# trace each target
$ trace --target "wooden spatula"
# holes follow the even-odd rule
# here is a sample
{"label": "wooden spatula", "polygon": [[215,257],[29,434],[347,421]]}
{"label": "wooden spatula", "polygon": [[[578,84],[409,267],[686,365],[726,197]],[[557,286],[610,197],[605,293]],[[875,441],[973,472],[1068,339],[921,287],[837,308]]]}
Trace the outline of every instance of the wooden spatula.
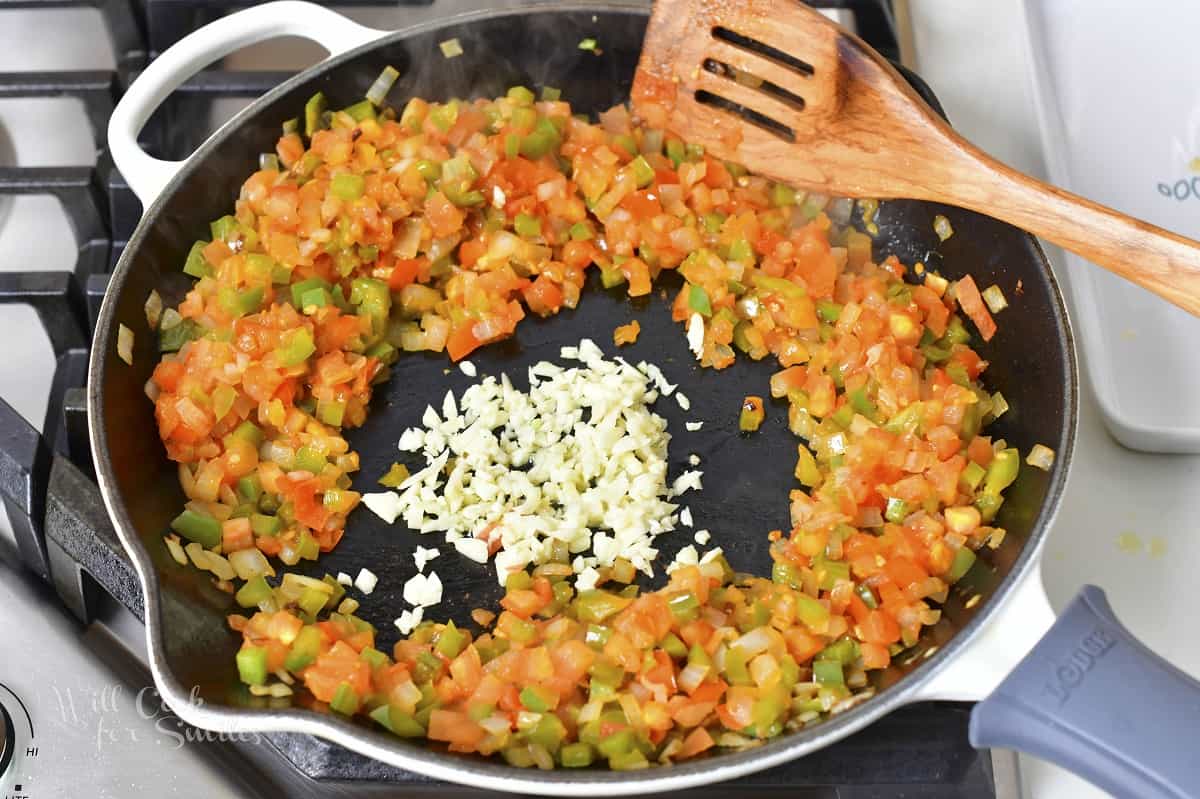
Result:
{"label": "wooden spatula", "polygon": [[1030,178],[994,160],[961,138],[920,99],[898,72],[864,42],[796,0],[656,0],[633,87],[633,109],[651,127],[670,130],[721,159],[742,164],[753,172],[821,194],[861,198],[910,198],[950,203],[1002,219],[1078,254],[1200,317],[1200,244]]}

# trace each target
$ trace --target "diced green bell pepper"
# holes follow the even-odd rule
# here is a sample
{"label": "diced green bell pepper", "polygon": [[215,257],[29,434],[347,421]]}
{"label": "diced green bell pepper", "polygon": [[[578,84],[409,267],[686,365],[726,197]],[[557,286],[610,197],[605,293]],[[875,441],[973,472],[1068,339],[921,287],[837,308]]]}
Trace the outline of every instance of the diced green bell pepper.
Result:
{"label": "diced green bell pepper", "polygon": [[191,248],[186,259],[183,269],[184,273],[195,278],[211,277],[213,273],[212,267],[204,257],[203,250],[210,242],[200,240],[194,243]]}
{"label": "diced green bell pepper", "polygon": [[960,474],[960,484],[967,488],[970,492],[974,492],[983,480],[986,474],[986,468],[973,461],[970,461]]}
{"label": "diced green bell pepper", "polygon": [[319,556],[319,544],[306,530],[301,533],[297,548],[302,559],[315,561]]}
{"label": "diced green bell pepper", "polygon": [[221,524],[213,516],[188,509],[186,509],[173,520],[170,525],[174,531],[191,541],[198,543],[206,549],[214,547],[221,542]]}
{"label": "diced green bell pepper", "polygon": [[565,725],[557,716],[551,713],[545,713],[534,728],[526,734],[526,739],[532,744],[540,745],[553,754],[558,751],[567,735]]}
{"label": "diced green bell pepper", "polygon": [[587,623],[599,623],[623,609],[632,601],[603,590],[594,589],[580,592],[573,604],[578,620]]}
{"label": "diced green bell pepper", "polygon": [[677,622],[682,623],[695,619],[699,611],[700,603],[694,594],[688,592],[677,595],[668,600],[668,606],[673,616]]}
{"label": "diced green bell pepper", "polygon": [[440,633],[434,648],[440,654],[449,659],[455,658],[465,646],[467,639],[465,634],[459,630],[451,620]]}
{"label": "diced green bell pepper", "polygon": [[824,631],[828,626],[830,615],[830,610],[816,599],[803,593],[796,593],[797,607],[797,618],[807,626],[818,632]]}
{"label": "diced green bell pepper", "polygon": [[412,715],[404,713],[389,705],[381,705],[370,713],[371,718],[399,737],[411,738],[424,737],[427,729]]}
{"label": "diced green bell pepper", "polygon": [[817,300],[816,307],[816,312],[819,318],[824,321],[832,324],[837,322],[840,317],[842,306],[835,302],[825,299]]}
{"label": "diced green bell pepper", "polygon": [[545,117],[539,119],[532,132],[521,139],[520,146],[520,154],[530,159],[535,160],[542,158],[552,150],[557,147],[560,141],[560,135],[557,128]]}
{"label": "diced green bell pepper", "polygon": [[646,188],[655,181],[656,172],[643,155],[639,155],[631,161],[629,165],[633,172],[638,188]]}
{"label": "diced green bell pepper", "polygon": [[585,633],[585,643],[595,649],[603,649],[604,645],[607,644],[612,632],[610,628],[602,625],[589,624]]}
{"label": "diced green bell pepper", "polygon": [[317,92],[305,103],[305,135],[310,138],[316,132],[326,126],[323,116],[327,106],[326,99],[322,92]]}
{"label": "diced green bell pepper", "polygon": [[330,189],[333,195],[341,200],[351,202],[362,197],[365,191],[365,179],[362,175],[352,174],[341,174],[334,177],[331,182]]}
{"label": "diced green bell pepper", "polygon": [[240,606],[246,608],[255,607],[272,595],[272,589],[263,575],[258,575],[246,582],[235,594],[235,599]]}
{"label": "diced green bell pepper", "polygon": [[712,308],[708,293],[701,286],[692,284],[689,288],[688,301],[689,309],[706,317],[712,317]]}
{"label": "diced green bell pepper", "polygon": [[360,699],[357,693],[349,683],[344,682],[339,684],[334,696],[330,703],[330,709],[343,715],[350,716],[354,715],[357,711],[360,705]]}
{"label": "diced green bell pepper", "polygon": [[986,470],[983,485],[984,493],[995,496],[999,495],[1015,481],[1019,472],[1019,451],[1015,448],[1009,448],[996,453]]}
{"label": "diced green bell pepper", "polygon": [[241,290],[237,290],[230,287],[223,286],[218,291],[218,302],[226,312],[235,317],[241,317],[257,312],[261,306],[264,295],[264,287],[258,287]]}
{"label": "diced green bell pepper", "polygon": [[264,685],[267,678],[267,651],[266,647],[244,647],[236,654],[236,661],[240,680],[247,685]]}
{"label": "diced green bell pepper", "polygon": [[776,183],[772,185],[770,196],[772,205],[776,207],[784,207],[796,205],[796,191],[791,187],[781,183]]}
{"label": "diced green bell pepper", "polygon": [[629,728],[612,733],[598,742],[597,748],[602,755],[611,758],[621,754],[627,754],[636,750],[636,739],[634,731]]}
{"label": "diced green bell pepper", "polygon": [[812,667],[814,680],[818,683],[823,684],[829,684],[844,685],[844,680],[843,665],[841,661],[830,659],[815,660]]}
{"label": "diced green bell pepper", "polygon": [[745,238],[739,238],[730,245],[729,252],[729,260],[744,263],[753,263],[754,259],[753,249],[749,243]]}
{"label": "diced green bell pepper", "polygon": [[868,419],[874,420],[878,414],[878,410],[875,404],[869,397],[865,386],[861,386],[848,393],[848,401],[855,411],[861,414]]}
{"label": "diced green bell pepper", "polygon": [[517,234],[524,238],[533,238],[541,236],[541,221],[538,217],[522,212],[517,215],[514,221],[514,229]]}
{"label": "diced green bell pepper", "polygon": [[278,535],[282,528],[282,522],[277,516],[255,513],[250,516],[252,530],[255,536],[272,537]]}
{"label": "diced green bell pepper", "polygon": [[324,591],[311,587],[306,587],[297,601],[298,606],[308,614],[314,617],[324,609],[329,595]]}
{"label": "diced green bell pepper", "polygon": [[304,626],[299,632],[293,642],[284,663],[284,668],[291,672],[297,672],[314,662],[320,651],[323,635],[317,626]]}
{"label": "diced green bell pepper", "polygon": [[687,646],[673,633],[668,633],[662,640],[659,645],[669,655],[673,658],[682,658],[687,656],[688,652]]}
{"label": "diced green bell pepper", "polygon": [[315,475],[320,474],[327,462],[326,456],[318,450],[308,446],[304,446],[297,450],[292,463],[292,471],[306,471],[311,472]]}
{"label": "diced green bell pepper", "polygon": [[523,688],[520,693],[520,700],[522,705],[528,710],[535,713],[547,713],[552,707],[553,702],[552,698],[548,696],[548,691],[540,686],[536,685],[528,685]]}
{"label": "diced green bell pepper", "polygon": [[387,655],[372,647],[364,647],[360,653],[360,659],[368,664],[372,670],[390,665],[391,660]]}
{"label": "diced green bell pepper", "polygon": [[183,319],[173,327],[160,331],[159,340],[159,351],[163,353],[179,351],[187,342],[203,337],[206,329],[191,319]]}
{"label": "diced green bell pepper", "polygon": [[302,327],[285,334],[282,340],[282,346],[275,351],[279,361],[283,366],[288,367],[296,366],[306,361],[316,350],[311,331]]}
{"label": "diced green bell pepper", "polygon": [[240,498],[256,503],[262,492],[261,481],[257,474],[250,474],[238,479],[236,492]]}
{"label": "diced green bell pepper", "polygon": [[977,556],[974,551],[965,546],[961,546],[955,553],[954,559],[950,568],[946,575],[946,580],[951,583],[956,582],[960,579],[967,573],[977,560]]}
{"label": "diced green bell pepper", "polygon": [[219,240],[227,242],[235,238],[240,231],[240,226],[236,218],[231,215],[226,215],[210,223],[210,229],[213,240]]}
{"label": "diced green bell pepper", "polygon": [[374,104],[370,101],[364,99],[342,110],[346,113],[357,122],[361,122],[367,119],[377,119],[377,113]]}
{"label": "diced green bell pepper", "polygon": [[897,497],[890,497],[887,501],[884,514],[885,519],[891,523],[901,524],[910,513],[909,504],[905,501]]}
{"label": "diced green bell pepper", "polygon": [[522,106],[528,106],[533,104],[535,100],[535,95],[531,90],[523,86],[517,85],[508,89],[506,94],[507,98]]}
{"label": "diced green bell pepper", "polygon": [[741,647],[732,646],[727,649],[724,664],[724,672],[730,683],[736,685],[749,685],[753,683],[748,667],[749,658]]}
{"label": "diced green bell pepper", "polygon": [[561,765],[567,768],[582,768],[592,765],[594,758],[594,750],[589,744],[582,742],[575,742],[562,747],[559,754]]}

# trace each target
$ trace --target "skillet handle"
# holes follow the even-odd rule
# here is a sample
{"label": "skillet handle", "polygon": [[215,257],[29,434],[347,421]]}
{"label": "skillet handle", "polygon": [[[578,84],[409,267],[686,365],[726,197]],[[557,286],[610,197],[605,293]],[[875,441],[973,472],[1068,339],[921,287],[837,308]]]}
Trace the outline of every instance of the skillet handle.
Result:
{"label": "skillet handle", "polygon": [[1118,621],[1101,589],[1086,585],[1065,609],[1049,631],[990,696],[975,706],[970,723],[970,738],[973,746],[1014,748],[1068,768],[1118,797],[1194,797],[1200,794],[1200,759],[1196,752],[1196,741],[1200,736],[1200,683],[1152,652]]}
{"label": "skillet handle", "polygon": [[248,8],[219,19],[189,34],[157,57],[134,81],[114,109],[108,126],[108,141],[114,162],[146,209],[186,162],[161,160],[146,154],[138,144],[137,137],[152,113],[169,94],[186,80],[216,60],[249,45],[284,36],[298,36],[314,41],[329,51],[331,57],[383,36],[386,32],[362,26],[337,13],[311,3],[294,0],[282,0]]}

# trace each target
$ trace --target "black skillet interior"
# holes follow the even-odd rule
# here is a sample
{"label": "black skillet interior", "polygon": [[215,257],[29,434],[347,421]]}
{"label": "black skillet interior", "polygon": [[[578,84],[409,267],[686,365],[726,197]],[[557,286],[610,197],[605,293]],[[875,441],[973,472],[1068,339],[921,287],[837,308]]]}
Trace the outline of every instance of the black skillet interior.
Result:
{"label": "black skillet interior", "polygon": [[[243,179],[255,170],[259,153],[272,151],[282,121],[296,115],[310,95],[321,89],[335,108],[358,100],[384,66],[393,64],[402,74],[389,99],[399,107],[412,95],[428,98],[495,96],[513,84],[558,86],[579,111],[597,112],[626,99],[641,44],[645,11],[544,9],[494,13],[393,39],[349,61],[318,69],[313,78],[261,106],[200,151],[198,165],[132,241],[112,323],[98,334],[110,343],[117,320],[135,332],[135,363],[132,369],[110,355],[103,370],[103,419],[117,492],[157,568],[168,666],[183,686],[197,686],[205,702],[221,705],[257,704],[238,685],[233,655],[239,643],[224,620],[237,607],[203,574],[172,562],[160,537],[183,502],[172,465],[165,460],[143,387],[158,356],[141,307],[152,288],[174,303],[190,282],[179,270],[192,241],[207,236],[207,222],[229,211]],[[689,413],[670,400],[660,400],[656,410],[669,420],[672,477],[697,453],[705,473],[703,493],[685,495],[699,526],[709,529],[736,569],[768,575],[767,531],[788,526],[787,495],[792,488],[796,441],[786,430],[786,407],[769,402],[767,426],[756,435],[742,438],[734,426],[744,394],[766,395],[772,363],[743,360],[719,373],[699,369],[687,350],[682,330],[670,321],[667,301],[676,285],[668,275],[654,296],[638,302],[592,287],[577,309],[549,320],[524,321],[514,340],[480,350],[471,357],[482,375],[506,372],[522,386],[526,367],[541,359],[556,359],[559,347],[589,336],[612,354],[612,328],[636,318],[644,328],[640,341],[619,354],[657,363],[693,402]],[[1012,306],[998,316],[1001,332],[980,350],[990,362],[987,384],[1003,391],[1012,408],[991,430],[1025,452],[1038,441],[1062,450],[1069,441],[1072,377],[1064,318],[1041,252],[1031,237],[993,219],[958,209],[917,202],[884,202],[878,214],[877,257],[894,253],[907,263],[920,261],[952,278],[971,272],[980,286],[999,284]],[[387,526],[364,508],[354,513],[340,547],[303,571],[316,575],[371,568],[381,580],[359,613],[378,627],[381,649],[389,650],[397,635],[391,622],[402,610],[401,586],[416,571],[411,555],[415,545],[440,546],[444,555],[432,563],[445,583],[444,600],[429,615],[468,623],[471,608],[492,606],[501,592],[489,569],[461,558],[436,535],[420,537],[400,526]],[[418,423],[425,405],[468,386],[468,379],[440,355],[402,358],[375,397],[368,422],[348,435],[363,462],[354,487],[368,492],[393,460],[404,460],[395,445],[401,430]],[[1043,472],[1026,467],[999,515],[1010,536],[970,574],[971,590],[948,601],[944,621],[929,634],[927,643],[942,643],[974,615],[962,607],[964,597],[979,591],[986,599],[1011,567],[1042,513],[1051,479]],[[692,537],[682,529],[659,539],[664,564]],[[956,233],[944,243],[935,235],[931,221],[939,212],[950,218]],[[437,44],[457,36],[465,54],[446,61]],[[594,54],[575,47],[585,36],[598,39],[600,51]],[[699,432],[685,431],[686,420],[705,421]],[[907,669],[897,666],[883,681],[891,683]]]}

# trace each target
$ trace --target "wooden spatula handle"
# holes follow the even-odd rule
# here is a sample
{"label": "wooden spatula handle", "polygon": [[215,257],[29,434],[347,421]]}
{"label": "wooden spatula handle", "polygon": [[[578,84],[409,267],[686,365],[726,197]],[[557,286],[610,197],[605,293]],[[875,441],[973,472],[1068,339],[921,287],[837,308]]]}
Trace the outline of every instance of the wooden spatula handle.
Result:
{"label": "wooden spatula handle", "polygon": [[964,180],[948,187],[946,201],[1002,219],[1056,244],[1152,292],[1195,315],[1200,316],[1200,243],[1128,216],[1086,199],[1023,175],[981,153],[976,153],[978,160],[972,173],[962,175]]}

